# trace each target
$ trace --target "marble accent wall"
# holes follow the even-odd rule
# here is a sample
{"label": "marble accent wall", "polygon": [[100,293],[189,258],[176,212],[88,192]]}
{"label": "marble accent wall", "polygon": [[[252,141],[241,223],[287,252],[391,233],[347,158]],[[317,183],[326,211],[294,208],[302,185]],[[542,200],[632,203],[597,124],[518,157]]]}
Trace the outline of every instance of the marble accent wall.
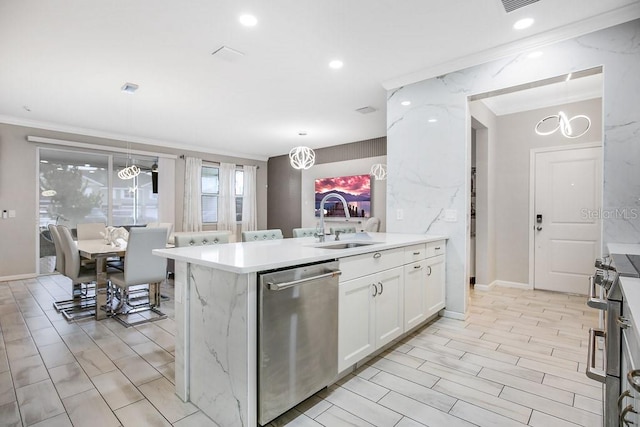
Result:
{"label": "marble accent wall", "polygon": [[[469,96],[600,66],[604,68],[603,112],[604,116],[604,161],[603,244],[610,242],[639,243],[640,236],[640,78],[640,20],[636,20],[542,48],[543,56],[530,59],[527,52],[454,72],[389,91],[387,107],[387,150],[389,175],[387,186],[387,231],[392,232],[411,232],[445,234],[450,237],[447,248],[447,314],[462,318],[466,310],[468,290],[466,267],[468,257],[471,123],[468,108]],[[404,100],[411,101],[411,106],[400,105]]]}

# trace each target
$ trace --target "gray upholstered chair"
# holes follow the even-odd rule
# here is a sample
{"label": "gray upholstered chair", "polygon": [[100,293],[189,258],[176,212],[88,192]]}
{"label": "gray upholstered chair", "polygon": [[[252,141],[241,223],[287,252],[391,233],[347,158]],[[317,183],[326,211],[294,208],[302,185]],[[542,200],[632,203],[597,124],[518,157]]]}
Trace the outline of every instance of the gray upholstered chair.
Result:
{"label": "gray upholstered chair", "polygon": [[58,225],[56,228],[61,248],[64,255],[64,275],[70,279],[72,283],[72,300],[58,301],[53,303],[54,308],[63,314],[67,320],[71,320],[81,317],[86,317],[94,315],[95,305],[95,297],[89,295],[89,285],[96,280],[96,275],[95,264],[90,268],[82,265],[79,253],[70,230],[65,226]]}
{"label": "gray upholstered chair", "polygon": [[55,249],[56,257],[55,271],[56,271],[64,276],[65,259],[64,254],[61,243],[60,236],[57,226],[53,224],[49,224],[48,227]]}
{"label": "gray upholstered chair", "polygon": [[76,227],[77,235],[77,240],[91,240],[104,239],[104,235],[100,234],[105,232],[106,226],[104,223],[78,223]]}
{"label": "gray upholstered chair", "polygon": [[365,222],[364,227],[363,226],[364,231],[373,232],[377,232],[379,231],[381,222],[379,218],[375,217],[371,217]]}
{"label": "gray upholstered chair", "polygon": [[271,240],[283,239],[283,235],[281,229],[267,229],[269,230],[245,231],[242,232],[242,241],[245,242]]}
{"label": "gray upholstered chair", "polygon": [[342,234],[351,233],[356,233],[356,227],[354,226],[343,226],[341,227],[330,227],[330,234],[336,234],[336,230],[337,231]]}
{"label": "gray upholstered chair", "polygon": [[305,237],[313,237],[317,233],[317,229],[315,228],[295,228],[291,231],[293,232],[293,236],[294,238]]}
{"label": "gray upholstered chair", "polygon": [[[166,248],[167,230],[159,227],[137,227],[130,229],[124,265],[124,271],[109,275],[109,293],[107,301],[107,306],[109,313],[126,326],[167,317],[156,308],[160,306],[160,286],[166,276],[166,259],[152,254],[152,250]],[[143,310],[151,310],[160,316],[151,319],[147,319],[137,322],[128,322],[122,319],[117,315],[124,314],[124,315]],[[132,301],[132,287],[137,288],[135,293],[136,301]],[[140,304],[137,300],[143,300]]]}
{"label": "gray upholstered chair", "polygon": [[172,223],[151,222],[146,225],[147,228],[165,228],[167,231],[167,239],[166,243],[170,243],[170,242],[174,228],[174,224]]}
{"label": "gray upholstered chair", "polygon": [[225,231],[204,231],[202,232],[180,233],[175,235],[174,242],[176,247],[209,245],[229,243],[229,233]]}

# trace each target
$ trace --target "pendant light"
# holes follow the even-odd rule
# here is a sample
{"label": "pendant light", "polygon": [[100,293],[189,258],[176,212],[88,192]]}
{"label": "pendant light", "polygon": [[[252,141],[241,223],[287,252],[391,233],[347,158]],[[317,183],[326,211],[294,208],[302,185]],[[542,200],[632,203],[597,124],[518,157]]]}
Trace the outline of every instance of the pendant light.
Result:
{"label": "pendant light", "polygon": [[[557,112],[559,113],[545,117],[538,122],[535,127],[535,131],[538,135],[545,136],[550,135],[559,130],[562,135],[567,138],[572,139],[578,138],[586,134],[591,125],[591,121],[589,117],[585,115],[576,115],[570,118],[562,111]],[[572,77],[572,73],[568,73],[564,83],[565,95],[568,100],[569,97],[569,82]]]}
{"label": "pendant light", "polygon": [[374,176],[376,180],[386,180],[387,176],[387,165],[378,163],[379,164],[373,164],[370,171],[370,175]]}
{"label": "pendant light", "polygon": [[304,146],[299,146],[291,149],[289,153],[289,157],[291,166],[295,169],[301,170],[305,170],[310,168],[314,165],[315,161],[315,152],[311,148]]}

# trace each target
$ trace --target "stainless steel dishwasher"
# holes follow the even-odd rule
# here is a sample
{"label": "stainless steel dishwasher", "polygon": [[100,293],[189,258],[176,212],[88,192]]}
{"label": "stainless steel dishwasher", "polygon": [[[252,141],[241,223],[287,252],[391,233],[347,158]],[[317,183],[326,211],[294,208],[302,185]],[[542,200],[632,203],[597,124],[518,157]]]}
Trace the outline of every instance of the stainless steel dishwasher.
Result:
{"label": "stainless steel dishwasher", "polygon": [[259,274],[258,374],[258,423],[264,425],[334,381],[337,377],[338,315],[338,280],[340,273],[337,260]]}

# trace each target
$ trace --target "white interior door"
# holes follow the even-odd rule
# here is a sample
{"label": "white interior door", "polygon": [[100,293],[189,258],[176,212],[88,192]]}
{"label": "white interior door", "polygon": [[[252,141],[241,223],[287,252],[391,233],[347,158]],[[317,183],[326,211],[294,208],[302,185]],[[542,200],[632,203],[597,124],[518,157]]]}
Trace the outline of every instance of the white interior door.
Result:
{"label": "white interior door", "polygon": [[593,260],[600,255],[601,224],[602,152],[601,147],[588,147],[535,153],[534,202],[534,288],[573,293],[588,294],[588,276],[593,272]]}

